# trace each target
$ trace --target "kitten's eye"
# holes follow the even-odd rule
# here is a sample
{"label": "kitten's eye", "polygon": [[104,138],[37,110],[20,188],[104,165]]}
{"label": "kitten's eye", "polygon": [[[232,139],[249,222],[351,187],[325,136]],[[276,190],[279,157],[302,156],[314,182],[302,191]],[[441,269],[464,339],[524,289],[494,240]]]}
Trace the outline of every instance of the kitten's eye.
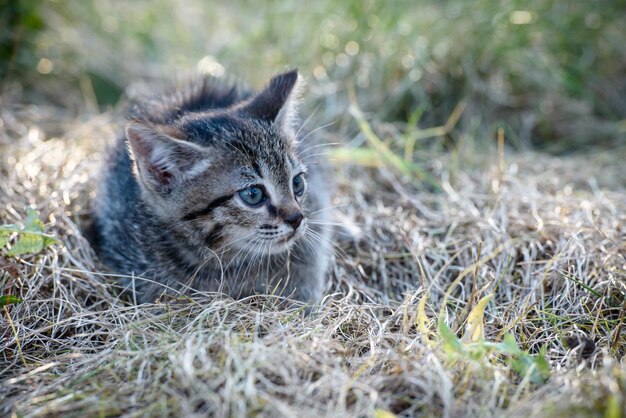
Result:
{"label": "kitten's eye", "polygon": [[261,188],[257,186],[253,186],[240,190],[238,193],[242,200],[247,204],[254,207],[259,205],[266,200],[265,194]]}
{"label": "kitten's eye", "polygon": [[299,174],[293,178],[293,189],[294,193],[296,196],[300,196],[304,193],[305,187],[305,182],[304,178],[302,174]]}

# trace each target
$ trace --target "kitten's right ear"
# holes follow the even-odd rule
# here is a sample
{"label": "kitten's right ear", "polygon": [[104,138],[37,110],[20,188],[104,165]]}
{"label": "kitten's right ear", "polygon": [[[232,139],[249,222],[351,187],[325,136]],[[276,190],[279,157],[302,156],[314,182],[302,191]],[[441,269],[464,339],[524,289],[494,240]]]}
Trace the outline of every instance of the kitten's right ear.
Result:
{"label": "kitten's right ear", "polygon": [[169,192],[174,187],[185,179],[193,178],[208,168],[210,162],[207,150],[193,143],[175,138],[163,128],[157,127],[137,121],[130,121],[126,127],[126,135],[131,153],[135,163],[136,173],[142,185],[152,191],[163,193]]}
{"label": "kitten's right ear", "polygon": [[288,130],[293,130],[296,118],[298,97],[302,84],[302,79],[296,69],[280,74],[272,78],[267,87],[254,97],[243,109],[249,116],[263,120],[272,123],[276,123],[282,128]]}

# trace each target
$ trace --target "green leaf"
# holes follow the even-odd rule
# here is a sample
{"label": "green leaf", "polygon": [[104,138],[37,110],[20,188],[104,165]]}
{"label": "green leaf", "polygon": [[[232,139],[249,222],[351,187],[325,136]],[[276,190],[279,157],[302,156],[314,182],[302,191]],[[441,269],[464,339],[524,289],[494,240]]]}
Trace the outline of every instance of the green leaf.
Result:
{"label": "green leaf", "polygon": [[545,349],[538,355],[534,356],[520,349],[517,344],[512,334],[506,334],[502,343],[496,345],[499,352],[511,355],[508,362],[511,367],[515,372],[524,377],[530,372],[530,381],[536,384],[543,384],[550,377],[550,368],[549,364],[545,358]]}
{"label": "green leaf", "polygon": [[27,209],[27,218],[25,224],[24,230],[32,232],[43,232],[43,226],[44,228],[43,222],[39,219],[36,211],[33,208],[29,207]]}
{"label": "green leaf", "polygon": [[544,346],[539,355],[533,356],[535,367],[533,371],[533,375],[530,380],[534,383],[539,384],[545,383],[549,378],[551,373],[551,369],[549,364],[545,357],[546,350]]}
{"label": "green leaf", "polygon": [[37,212],[31,208],[27,208],[27,216],[23,228],[13,225],[4,225],[0,226],[0,249],[8,244],[13,233],[18,233],[18,239],[12,247],[6,254],[10,256],[17,256],[30,253],[35,254],[40,252],[45,248],[60,241],[53,237],[44,233],[44,224],[38,217]]}
{"label": "green leaf", "polygon": [[22,233],[20,238],[6,255],[13,256],[18,256],[23,254],[32,253],[38,253],[42,251],[44,247],[43,242],[43,238],[38,236],[26,233]]}
{"label": "green leaf", "polygon": [[6,246],[9,243],[11,234],[13,232],[0,230],[0,248],[2,248]]}
{"label": "green leaf", "polygon": [[459,353],[464,353],[465,351],[462,343],[452,330],[448,327],[443,318],[440,318],[439,323],[439,330],[442,338],[444,342],[444,346],[447,350]]}
{"label": "green leaf", "polygon": [[23,300],[15,296],[11,295],[2,295],[4,296],[0,296],[0,307],[3,307],[10,304],[14,304],[23,302]]}
{"label": "green leaf", "polygon": [[509,361],[510,366],[512,367],[515,372],[522,376],[526,376],[527,373],[533,362],[529,355],[523,355],[518,357],[516,356],[512,356]]}
{"label": "green leaf", "polygon": [[498,351],[508,354],[517,355],[523,354],[523,352],[518,346],[513,335],[511,334],[506,334],[502,342],[497,345]]}

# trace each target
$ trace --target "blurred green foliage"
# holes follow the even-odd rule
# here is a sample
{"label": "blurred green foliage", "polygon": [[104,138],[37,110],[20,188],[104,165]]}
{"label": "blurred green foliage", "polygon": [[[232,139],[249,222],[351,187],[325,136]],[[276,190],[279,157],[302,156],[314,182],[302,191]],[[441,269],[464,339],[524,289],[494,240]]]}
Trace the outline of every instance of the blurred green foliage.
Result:
{"label": "blurred green foliage", "polygon": [[32,69],[36,62],[36,47],[37,37],[44,28],[44,21],[40,14],[40,2],[36,0],[1,0],[0,5],[0,74],[5,80],[12,76],[14,72],[20,73],[25,69]]}
{"label": "blurred green foliage", "polygon": [[[27,218],[25,219],[23,228],[17,225],[0,225],[0,251],[12,241],[11,248],[5,253],[11,257],[21,256],[25,254],[35,254],[39,253],[51,245],[59,242],[55,237],[45,234],[43,222],[39,219],[38,214],[34,209],[29,207],[27,210]],[[13,238],[17,235],[17,239]]]}
{"label": "blurred green foliage", "polygon": [[[489,133],[502,126],[519,145],[547,145],[559,150],[586,144],[613,144],[623,139],[623,121],[626,116],[626,4],[622,0],[574,1],[551,0],[397,1],[324,0],[309,2],[260,0],[207,3],[199,0],[140,0],[131,2],[117,1],[19,1],[2,10],[1,22],[9,22],[2,33],[2,64],[13,63],[20,82],[63,102],[90,97],[102,107],[116,103],[130,82],[170,79],[197,69],[215,74],[233,74],[259,86],[273,73],[296,65],[310,80],[310,94],[320,106],[319,116],[327,120],[346,114],[348,87],[355,87],[360,106],[384,121],[406,123],[419,107],[423,110],[419,122],[421,128],[442,125],[460,101],[468,102],[460,127],[480,126]],[[53,93],[58,90],[65,92],[62,99]],[[6,61],[17,50],[17,59]]]}

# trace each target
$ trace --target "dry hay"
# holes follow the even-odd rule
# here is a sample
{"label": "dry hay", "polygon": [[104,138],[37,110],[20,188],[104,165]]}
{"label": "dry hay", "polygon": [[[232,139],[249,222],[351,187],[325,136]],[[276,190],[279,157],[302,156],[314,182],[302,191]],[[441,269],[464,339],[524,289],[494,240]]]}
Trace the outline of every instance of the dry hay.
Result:
{"label": "dry hay", "polygon": [[[4,123],[0,145],[0,224],[22,222],[26,205],[35,207],[46,224],[46,231],[58,237],[63,244],[17,260],[0,255],[1,293],[17,295],[25,301],[5,308],[0,353],[0,414],[23,416],[364,416],[389,411],[402,416],[499,416],[560,415],[600,416],[607,410],[626,412],[626,369],[623,358],[626,347],[623,303],[626,292],[626,178],[625,151],[560,158],[528,153],[507,156],[500,171],[498,157],[476,157],[461,151],[463,168],[450,156],[433,156],[428,167],[442,182],[442,192],[427,192],[384,168],[340,167],[338,207],[342,222],[350,222],[361,234],[341,235],[326,301],[308,317],[297,309],[277,310],[271,297],[235,301],[216,295],[172,298],[153,305],[133,306],[116,298],[114,281],[100,266],[79,229],[89,215],[104,138],[113,138],[117,131],[108,113],[81,124],[64,125],[65,119],[48,114],[49,131],[36,116],[42,109],[7,107],[1,110]],[[497,342],[509,331],[530,354],[545,348],[552,372],[548,383],[540,386],[520,377],[497,355],[487,359],[451,358],[437,338],[435,322],[441,315],[454,330],[462,330],[470,308],[487,294],[494,294],[485,311],[485,338]],[[419,300],[424,298],[434,337],[430,343],[416,325]],[[56,128],[63,136],[45,140]]]}

